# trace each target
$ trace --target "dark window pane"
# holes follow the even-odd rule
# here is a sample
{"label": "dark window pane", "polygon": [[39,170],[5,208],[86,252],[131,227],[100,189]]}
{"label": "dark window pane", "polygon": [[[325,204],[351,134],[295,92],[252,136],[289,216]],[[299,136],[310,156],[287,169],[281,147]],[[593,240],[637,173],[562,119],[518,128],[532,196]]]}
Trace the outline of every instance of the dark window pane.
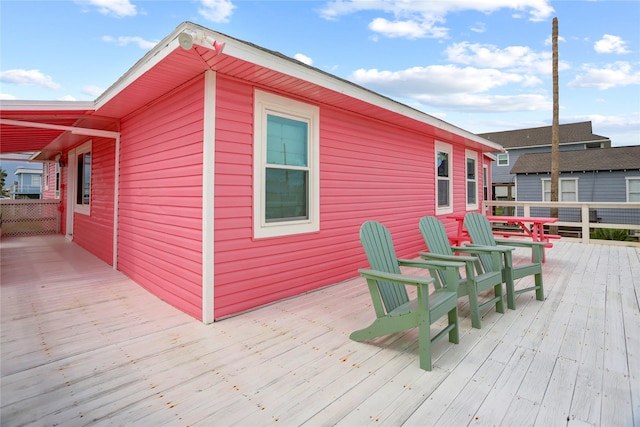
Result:
{"label": "dark window pane", "polygon": [[448,157],[449,157],[448,153],[444,152],[438,152],[437,155],[437,163],[438,161],[437,170],[438,176],[443,177],[448,177],[449,175]]}
{"label": "dark window pane", "polygon": [[475,204],[476,202],[476,187],[473,183],[469,183],[471,184],[467,186],[467,203],[470,204]]}
{"label": "dark window pane", "polygon": [[445,207],[449,206],[449,180],[438,180],[437,184],[438,186],[438,207]]}
{"label": "dark window pane", "polygon": [[304,219],[308,219],[308,171],[288,170],[266,168],[266,221],[271,222],[288,221]]}
{"label": "dark window pane", "polygon": [[476,174],[476,169],[475,160],[473,159],[468,158],[467,161],[467,179],[475,180]]}

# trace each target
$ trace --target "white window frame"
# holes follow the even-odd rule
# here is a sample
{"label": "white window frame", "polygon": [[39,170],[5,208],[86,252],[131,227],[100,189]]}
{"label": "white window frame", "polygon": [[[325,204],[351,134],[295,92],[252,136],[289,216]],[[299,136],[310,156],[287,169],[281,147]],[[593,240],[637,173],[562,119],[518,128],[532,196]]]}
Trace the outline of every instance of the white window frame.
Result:
{"label": "white window frame", "polygon": [[[466,185],[465,200],[467,210],[477,210],[479,207],[479,202],[478,179],[479,174],[478,153],[467,149],[465,152],[465,181]],[[475,165],[475,172],[473,180],[469,180],[468,176],[467,165],[468,160],[473,160]],[[475,203],[469,203],[468,196],[469,186],[473,184],[475,191]]]}
{"label": "white window frame", "polygon": [[[319,164],[319,107],[266,92],[255,90],[254,95],[254,173],[253,182],[254,186],[253,203],[253,236],[255,239],[293,235],[320,231]],[[293,221],[271,222],[266,222],[265,184],[267,149],[266,138],[268,113],[307,122],[308,126],[308,197],[308,218]]]}
{"label": "white window frame", "polygon": [[[453,185],[454,181],[453,176],[453,150],[452,145],[444,142],[436,141],[434,155],[434,160],[435,194],[435,206],[437,215],[448,214],[453,212]],[[438,204],[438,181],[444,179],[449,181],[448,190],[448,195],[449,205],[440,207]],[[444,178],[438,176],[438,152],[448,153],[448,177]]]}
{"label": "white window frame", "polygon": [[90,140],[75,149],[74,164],[69,164],[69,168],[73,167],[75,172],[74,187],[74,198],[73,200],[74,212],[85,215],[91,215],[92,182],[92,178],[94,167],[94,159],[92,154],[91,159],[91,172],[89,190],[89,204],[87,205],[77,203],[77,182],[78,178],[77,173],[77,163],[79,160],[81,154],[88,153],[92,153],[92,141]]}
{"label": "white window frame", "polygon": [[498,153],[496,157],[496,162],[497,166],[509,166],[509,153]]}
{"label": "white window frame", "polygon": [[636,181],[640,182],[640,176],[636,177],[625,177],[626,185],[626,201],[629,203],[636,203],[640,202],[640,193],[637,193],[638,200],[632,201],[631,198],[631,194],[636,194],[635,192],[633,193],[631,192],[630,183],[632,181]]}
{"label": "white window frame", "polygon": [[[559,202],[565,201],[563,195],[562,187],[562,183],[565,182],[571,181],[575,182],[575,192],[576,198],[575,202],[579,202],[578,185],[578,178],[559,178],[558,187],[559,185]],[[541,178],[542,186],[542,201],[546,202],[551,200],[551,196],[550,198],[551,192],[551,178]],[[549,186],[549,191],[547,192],[545,190],[545,186],[547,182]],[[546,192],[549,194],[548,200],[545,196]],[[574,202],[574,200],[571,200],[567,202]]]}

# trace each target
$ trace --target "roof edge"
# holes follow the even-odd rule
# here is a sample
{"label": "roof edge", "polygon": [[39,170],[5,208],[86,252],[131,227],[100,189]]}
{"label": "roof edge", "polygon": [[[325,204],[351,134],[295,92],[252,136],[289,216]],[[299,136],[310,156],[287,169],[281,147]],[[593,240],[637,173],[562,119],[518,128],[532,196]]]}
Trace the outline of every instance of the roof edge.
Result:
{"label": "roof edge", "polygon": [[87,110],[95,111],[96,107],[94,101],[65,101],[43,100],[0,100],[0,110],[11,111],[27,110],[27,111],[50,110],[70,111]]}
{"label": "roof edge", "polygon": [[[182,23],[146,54],[96,100],[96,110],[106,104],[140,76],[157,64],[174,50],[180,48],[178,37],[183,31],[187,30],[200,33],[225,43],[224,54],[230,56],[301,79],[369,103],[412,119],[446,131],[459,134],[469,140],[482,145],[493,151],[505,152],[503,146],[423,112],[375,92],[314,67],[302,63],[285,55],[276,55],[266,48],[262,48],[249,42],[243,41],[187,21]],[[197,38],[193,43],[199,43]]]}

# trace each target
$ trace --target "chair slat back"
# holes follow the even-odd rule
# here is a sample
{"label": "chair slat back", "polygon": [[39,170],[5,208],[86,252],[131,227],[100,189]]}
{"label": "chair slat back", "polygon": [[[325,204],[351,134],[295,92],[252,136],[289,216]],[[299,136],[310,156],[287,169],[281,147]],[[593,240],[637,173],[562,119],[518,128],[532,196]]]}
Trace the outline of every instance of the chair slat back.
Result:
{"label": "chair slat back", "polygon": [[[401,274],[400,270],[390,233],[386,227],[378,222],[374,221],[367,221],[361,226],[360,233],[360,240],[365,252],[370,265],[371,269],[391,273]],[[382,281],[378,281],[378,288],[386,310],[388,312],[409,301],[408,294],[405,287],[396,285]]]}
{"label": "chair slat back", "polygon": [[437,218],[430,216],[426,216],[421,218],[419,225],[420,230],[429,251],[435,254],[444,255],[453,255],[447,234],[443,224]]}
{"label": "chair slat back", "polygon": [[[496,246],[496,242],[492,230],[491,225],[487,218],[481,214],[476,212],[470,212],[465,215],[464,223],[473,244],[485,246]],[[487,254],[482,254],[478,256],[485,271],[495,271],[491,255]]]}

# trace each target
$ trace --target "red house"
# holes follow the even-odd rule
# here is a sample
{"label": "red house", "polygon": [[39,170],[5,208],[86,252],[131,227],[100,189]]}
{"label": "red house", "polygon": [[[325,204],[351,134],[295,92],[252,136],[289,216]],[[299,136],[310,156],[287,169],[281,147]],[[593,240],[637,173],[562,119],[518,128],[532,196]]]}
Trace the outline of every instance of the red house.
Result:
{"label": "red house", "polygon": [[455,224],[446,215],[479,208],[490,184],[488,152],[502,151],[501,146],[366,89],[285,56],[190,23],[182,23],[94,102],[1,101],[2,152],[40,151],[38,159],[59,165],[59,191],[63,213],[62,231],[68,238],[113,266],[162,299],[205,323],[354,277],[357,269],[367,264],[358,240],[359,226],[367,219],[379,220],[391,229],[400,256],[414,256],[424,248],[418,228],[419,217],[438,214],[452,232]]}

